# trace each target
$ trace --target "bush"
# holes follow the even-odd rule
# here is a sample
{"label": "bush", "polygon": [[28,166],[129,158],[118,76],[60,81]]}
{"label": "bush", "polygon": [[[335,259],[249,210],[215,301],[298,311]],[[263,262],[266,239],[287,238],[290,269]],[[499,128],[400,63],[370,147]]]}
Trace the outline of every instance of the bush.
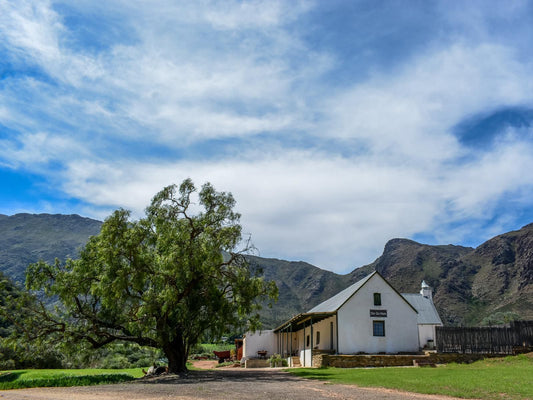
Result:
{"label": "bush", "polygon": [[282,358],[280,354],[274,354],[269,358],[270,366],[273,367],[283,367],[288,366],[287,360],[283,358]]}

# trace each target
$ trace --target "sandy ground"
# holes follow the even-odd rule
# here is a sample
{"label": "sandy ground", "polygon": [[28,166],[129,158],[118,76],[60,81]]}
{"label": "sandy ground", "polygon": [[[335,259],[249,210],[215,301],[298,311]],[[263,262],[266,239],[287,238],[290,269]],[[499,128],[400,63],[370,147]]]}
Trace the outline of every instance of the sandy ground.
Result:
{"label": "sandy ground", "polygon": [[218,361],[216,360],[194,360],[190,363],[196,368],[203,369],[211,369],[216,368],[217,364],[218,366]]}
{"label": "sandy ground", "polygon": [[181,399],[186,400],[199,399],[222,400],[261,400],[286,399],[295,400],[328,399],[400,400],[414,399],[451,400],[451,397],[415,394],[383,389],[373,389],[302,379],[277,369],[218,368],[214,370],[192,371],[185,377],[168,374],[157,377],[143,378],[136,381],[122,384],[61,388],[40,388],[0,391],[0,400],[88,400],[92,399],[105,400],[158,400]]}

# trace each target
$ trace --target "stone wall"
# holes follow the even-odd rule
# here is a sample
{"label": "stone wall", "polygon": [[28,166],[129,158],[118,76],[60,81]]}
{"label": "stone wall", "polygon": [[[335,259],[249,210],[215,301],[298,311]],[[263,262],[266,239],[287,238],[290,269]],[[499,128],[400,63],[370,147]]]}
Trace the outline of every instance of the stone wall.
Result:
{"label": "stone wall", "polygon": [[317,354],[313,355],[313,367],[361,368],[368,367],[410,366],[413,366],[415,361],[420,364],[443,364],[455,362],[456,363],[470,363],[485,358],[498,356],[497,355],[441,353],[430,353],[423,355],[339,355]]}
{"label": "stone wall", "polygon": [[270,363],[268,359],[246,359],[245,362],[245,368],[263,368],[270,367]]}

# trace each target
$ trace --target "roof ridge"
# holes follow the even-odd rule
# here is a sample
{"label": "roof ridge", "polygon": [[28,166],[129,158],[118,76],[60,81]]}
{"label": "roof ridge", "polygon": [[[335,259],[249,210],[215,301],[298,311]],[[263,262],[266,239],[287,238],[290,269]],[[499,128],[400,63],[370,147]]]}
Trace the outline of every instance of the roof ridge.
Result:
{"label": "roof ridge", "polygon": [[336,311],[350,298],[372,277],[378,272],[374,271],[341,291],[335,295],[317,305],[308,311],[306,313],[321,312],[332,312]]}

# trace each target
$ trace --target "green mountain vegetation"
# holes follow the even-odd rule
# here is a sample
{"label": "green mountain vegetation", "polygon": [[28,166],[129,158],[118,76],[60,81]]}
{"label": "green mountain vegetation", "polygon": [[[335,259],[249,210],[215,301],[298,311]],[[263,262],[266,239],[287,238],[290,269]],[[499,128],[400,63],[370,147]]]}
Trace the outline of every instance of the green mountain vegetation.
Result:
{"label": "green mountain vegetation", "polygon": [[18,282],[24,282],[25,270],[29,264],[41,260],[52,264],[56,258],[63,260],[77,257],[80,249],[84,246],[90,236],[95,235],[100,231],[102,222],[74,215],[28,214],[23,213],[10,216],[0,215],[0,271]]}
{"label": "green mountain vegetation", "polygon": [[[426,245],[405,239],[392,239],[386,244],[382,255],[372,263],[343,276],[303,262],[295,262],[252,256],[248,257],[252,267],[262,269],[266,279],[275,281],[279,289],[279,299],[272,309],[263,308],[262,319],[264,327],[274,327],[295,314],[306,311],[376,269],[401,292],[419,292],[422,279],[434,288],[434,301],[445,324],[477,325],[481,323],[498,322],[510,318],[533,319],[533,223],[519,230],[503,234],[489,240],[476,248],[449,245],[437,246]],[[19,214],[12,216],[0,216],[0,272],[21,283],[24,279],[24,271],[29,264],[40,259],[51,263],[56,257],[62,260],[68,257],[76,257],[80,248],[90,236],[99,233],[101,222],[74,215]]]}

